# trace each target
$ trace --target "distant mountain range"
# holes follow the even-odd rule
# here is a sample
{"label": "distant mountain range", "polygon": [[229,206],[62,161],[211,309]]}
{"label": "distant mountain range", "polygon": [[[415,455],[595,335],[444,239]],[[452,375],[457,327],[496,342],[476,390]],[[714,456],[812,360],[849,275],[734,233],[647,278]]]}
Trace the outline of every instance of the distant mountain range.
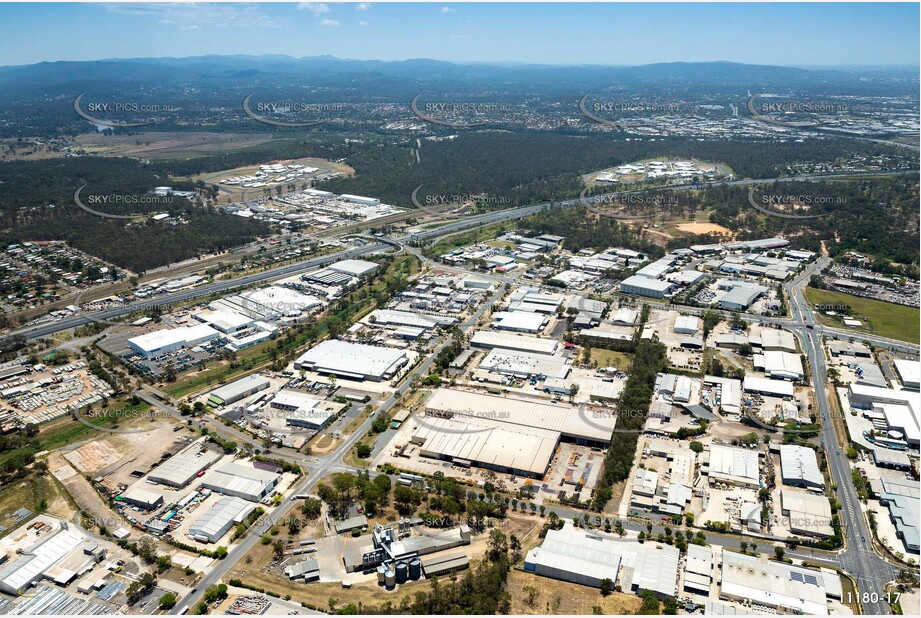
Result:
{"label": "distant mountain range", "polygon": [[[564,66],[525,64],[454,63],[428,59],[397,61],[353,60],[324,56],[299,58],[277,55],[255,56],[236,55],[230,56],[209,55],[183,58],[144,58],[117,60],[44,62],[30,65],[0,67],[0,88],[19,92],[73,94],[90,88],[133,88],[170,87],[186,85],[235,86],[293,85],[299,81],[313,86],[366,88],[375,84],[448,88],[464,85],[497,85],[518,90],[533,86],[552,90],[615,84],[634,85],[653,83],[680,85],[731,85],[758,88],[858,82],[866,77],[866,72],[825,69],[809,69],[727,62],[683,62],[659,63],[640,66]],[[912,75],[906,68],[906,78]]]}

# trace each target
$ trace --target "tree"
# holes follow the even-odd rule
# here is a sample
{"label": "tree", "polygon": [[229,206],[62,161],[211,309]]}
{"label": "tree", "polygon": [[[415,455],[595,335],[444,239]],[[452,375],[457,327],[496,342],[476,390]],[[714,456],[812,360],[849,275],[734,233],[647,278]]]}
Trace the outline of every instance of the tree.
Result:
{"label": "tree", "polygon": [[605,578],[601,581],[600,588],[602,596],[608,596],[613,592],[614,588],[614,582],[609,578]]}
{"label": "tree", "polygon": [[780,546],[775,546],[775,556],[778,561],[784,561],[785,551],[784,547]]}
{"label": "tree", "polygon": [[703,452],[704,448],[703,444],[700,442],[695,440],[690,442],[689,447],[694,453],[699,453]]}
{"label": "tree", "polygon": [[278,540],[274,541],[272,545],[273,549],[273,554],[276,558],[280,558],[284,556],[285,548],[285,542],[279,538]]}
{"label": "tree", "polygon": [[159,609],[164,610],[168,610],[174,607],[178,598],[174,594],[170,593],[166,593],[160,597],[159,602]]}
{"label": "tree", "polygon": [[493,528],[490,532],[489,536],[488,547],[489,547],[488,554],[490,560],[496,562],[507,555],[508,549],[507,537],[502,531],[497,528]]}

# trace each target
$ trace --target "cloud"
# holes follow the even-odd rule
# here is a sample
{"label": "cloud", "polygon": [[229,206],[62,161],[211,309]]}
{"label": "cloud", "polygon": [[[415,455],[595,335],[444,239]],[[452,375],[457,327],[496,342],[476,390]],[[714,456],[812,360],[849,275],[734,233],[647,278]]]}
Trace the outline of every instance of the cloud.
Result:
{"label": "cloud", "polygon": [[455,13],[456,9],[451,8],[447,6],[445,6],[441,9],[441,13]]}
{"label": "cloud", "polygon": [[177,29],[190,30],[212,27],[275,27],[287,24],[288,20],[273,17],[264,12],[258,4],[239,3],[225,4],[170,2],[158,3],[138,2],[136,3],[110,3],[104,5],[108,12],[142,18],[166,25],[174,25]]}
{"label": "cloud", "polygon": [[355,10],[358,11],[364,11],[369,9],[372,7],[372,3],[368,2],[361,2],[356,5]]}
{"label": "cloud", "polygon": [[340,24],[337,20],[331,19],[324,19],[320,21],[320,25],[322,26],[333,27],[339,26]]}
{"label": "cloud", "polygon": [[366,21],[359,21],[358,24],[359,27],[366,27],[368,26],[368,22]]}
{"label": "cloud", "polygon": [[320,2],[302,2],[298,4],[298,9],[304,11],[309,11],[316,14],[323,14],[328,13],[332,10],[330,8],[327,4]]}

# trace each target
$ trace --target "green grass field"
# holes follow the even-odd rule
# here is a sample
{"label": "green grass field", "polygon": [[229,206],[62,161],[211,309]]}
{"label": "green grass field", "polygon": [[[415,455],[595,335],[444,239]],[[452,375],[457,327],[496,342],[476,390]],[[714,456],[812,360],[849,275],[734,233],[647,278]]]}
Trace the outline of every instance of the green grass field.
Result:
{"label": "green grass field", "polygon": [[[921,338],[919,331],[919,318],[921,314],[919,308],[895,304],[851,295],[833,291],[806,288],[807,299],[814,305],[848,305],[851,309],[852,317],[859,319],[869,326],[871,332],[880,336],[914,343],[918,343]],[[844,327],[839,316],[828,316],[817,310],[816,315],[823,324],[836,327]],[[856,335],[864,331],[860,329],[853,329]]]}

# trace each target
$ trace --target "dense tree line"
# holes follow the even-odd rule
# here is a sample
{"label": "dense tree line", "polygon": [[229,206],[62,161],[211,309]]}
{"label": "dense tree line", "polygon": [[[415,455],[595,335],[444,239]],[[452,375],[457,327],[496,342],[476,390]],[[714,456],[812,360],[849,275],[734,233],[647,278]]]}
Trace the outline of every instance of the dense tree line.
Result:
{"label": "dense tree line", "polygon": [[575,206],[563,209],[546,210],[524,219],[522,225],[537,234],[551,234],[565,236],[564,247],[574,253],[586,248],[599,249],[610,247],[619,247],[630,248],[647,253],[654,257],[659,257],[665,252],[659,247],[642,239],[642,231],[639,227],[623,224],[609,217],[591,216],[583,206]]}
{"label": "dense tree line", "polygon": [[[207,253],[224,251],[268,233],[268,225],[192,204],[186,199],[174,198],[169,202],[104,205],[88,204],[90,196],[142,196],[157,186],[166,184],[189,189],[191,185],[183,186],[155,173],[146,165],[130,159],[87,157],[84,158],[10,162],[0,165],[0,243],[5,244],[24,241],[62,240],[74,247],[121,267],[140,272]],[[94,209],[115,214],[133,214],[166,212],[183,222],[174,226],[168,222],[147,220],[138,223],[96,216],[79,208],[74,201],[74,192],[85,183],[82,200]]]}
{"label": "dense tree line", "polygon": [[656,341],[639,340],[633,357],[631,372],[617,405],[618,413],[616,427],[611,444],[605,456],[604,467],[596,486],[593,498],[593,505],[596,510],[601,510],[611,497],[613,484],[625,480],[628,476],[633,463],[639,435],[644,425],[653,393],[656,375],[663,370],[665,363],[665,346]]}
{"label": "dense tree line", "polygon": [[[682,194],[682,199],[696,204],[699,209],[711,211],[710,221],[731,228],[741,240],[782,235],[787,237],[793,246],[819,252],[823,241],[830,255],[834,257],[853,251],[872,256],[878,261],[874,268],[888,272],[899,272],[916,276],[919,257],[919,182],[916,174],[903,176],[815,182],[784,182],[758,188],[753,195],[755,202],[765,208],[793,214],[769,203],[770,196],[801,196],[820,203],[807,204],[808,210],[796,210],[795,214],[825,215],[809,219],[793,219],[768,216],[749,205],[749,187],[720,186]],[[699,236],[696,241],[708,241]]]}

